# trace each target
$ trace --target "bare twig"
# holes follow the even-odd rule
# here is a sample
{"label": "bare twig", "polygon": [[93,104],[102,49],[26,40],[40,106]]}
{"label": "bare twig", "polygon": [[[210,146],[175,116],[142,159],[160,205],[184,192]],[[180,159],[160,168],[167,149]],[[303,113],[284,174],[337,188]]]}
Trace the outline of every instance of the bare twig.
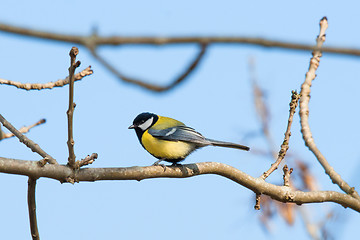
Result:
{"label": "bare twig", "polygon": [[36,182],[37,180],[33,178],[29,177],[28,182],[28,195],[27,193],[28,203],[29,216],[31,235],[33,240],[39,240],[40,238],[37,224],[36,209],[36,197],[35,199]]}
{"label": "bare twig", "polygon": [[1,126],[3,125],[0,124],[0,140],[4,139],[5,137],[4,138],[5,134],[2,130],[2,127]]}
{"label": "bare twig", "polygon": [[255,60],[252,56],[250,59],[249,57],[249,62],[248,66],[249,66],[250,81],[252,85],[253,95],[254,99],[254,103],[255,109],[260,121],[261,127],[262,132],[265,137],[265,138],[268,143],[271,154],[275,160],[277,157],[277,151],[275,150],[275,146],[273,138],[269,129],[270,115],[269,107],[268,107],[266,99],[265,99],[263,91],[258,84],[255,68]]}
{"label": "bare twig", "polygon": [[309,116],[309,106],[308,106],[310,99],[311,85],[316,76],[316,71],[319,65],[320,59],[322,55],[320,50],[325,40],[325,32],[328,26],[327,18],[325,17],[320,20],[320,32],[317,38],[317,50],[312,51],[313,57],[311,58],[308,72],[306,73],[306,77],[304,82],[301,87],[300,110],[300,114],[301,130],[305,144],[313,153],[317,159],[331,179],[333,183],[337,184],[343,191],[360,200],[360,196],[352,186],[351,188],[331,166],[328,162],[325,157],[317,147],[312,136],[308,120]]}
{"label": "bare twig", "polygon": [[69,152],[68,165],[73,168],[75,168],[75,159],[76,157],[74,151],[73,127],[73,115],[74,109],[76,105],[75,105],[73,97],[74,95],[74,73],[76,68],[80,66],[80,61],[76,61],[76,57],[79,51],[77,47],[72,47],[72,48],[69,54],[70,56],[70,66],[68,70],[69,70],[69,107],[67,112],[68,120],[68,139],[67,143]]}
{"label": "bare twig", "polygon": [[[65,85],[69,84],[69,77],[64,78],[66,79],[61,79],[55,82],[41,83],[25,83],[17,82],[0,78],[0,84],[8,85],[16,87],[20,89],[29,90],[34,90],[51,89],[55,87],[62,87]],[[94,72],[93,71],[90,66],[75,75],[74,80],[76,81],[80,80],[85,77],[90,75]]]}
{"label": "bare twig", "polygon": [[[298,207],[292,204],[284,203],[277,201],[272,200],[269,196],[262,196],[262,206],[263,206],[261,215],[260,219],[262,223],[266,224],[267,230],[271,230],[269,228],[269,220],[275,216],[275,213],[278,213],[288,225],[292,225],[294,223],[295,219],[295,212],[298,208]],[[303,208],[305,207],[300,207]]]}
{"label": "bare twig", "polygon": [[254,207],[255,210],[260,210],[261,208],[261,194],[258,194],[257,192],[256,197],[256,203]]}
{"label": "bare twig", "polygon": [[259,118],[260,119],[262,128],[265,133],[269,132],[268,126],[270,117],[268,107],[264,98],[263,90],[259,87],[258,82],[256,71],[255,57],[249,57],[248,62],[248,67],[250,78],[249,78],[252,85],[253,95],[254,99],[254,103],[255,109]]}
{"label": "bare twig", "polygon": [[314,175],[312,174],[311,173],[308,166],[302,161],[295,161],[297,168],[298,171],[297,171],[303,185],[301,188],[302,188],[302,190],[316,191],[319,190],[319,186],[318,186]]}
{"label": "bare twig", "polygon": [[274,185],[266,182],[260,178],[255,178],[233,167],[222,163],[212,162],[202,162],[194,164],[185,164],[179,167],[168,166],[165,172],[161,166],[138,167],[116,168],[81,168],[76,171],[64,165],[58,165],[48,164],[42,167],[36,162],[4,158],[0,157],[0,172],[30,176],[34,178],[44,177],[58,180],[63,182],[71,175],[77,182],[84,181],[113,180],[135,180],[139,181],[144,179],[157,178],[186,178],[206,174],[214,174],[222,176],[231,180],[253,191],[269,196],[275,200],[282,202],[290,202],[298,204],[328,202],[334,202],[353,209],[360,212],[360,201],[347,194],[340,193],[335,191],[314,191],[308,192],[298,191],[287,187]]}
{"label": "bare twig", "polygon": [[90,157],[88,154],[88,156],[81,160],[76,161],[75,165],[75,169],[79,169],[80,167],[92,164],[98,157],[98,154],[97,153],[93,153]]}
{"label": "bare twig", "polygon": [[283,176],[284,186],[289,187],[290,187],[290,176],[293,171],[293,168],[291,168],[289,169],[287,165],[284,165],[283,170],[284,174]]}
{"label": "bare twig", "polygon": [[57,164],[57,161],[43,150],[42,150],[40,146],[28,138],[19,131],[10,123],[0,114],[0,121],[3,125],[5,127],[11,132],[23,143],[32,150],[32,151],[37,153],[44,158],[45,158],[52,164]]}
{"label": "bare twig", "polygon": [[159,92],[163,92],[171,89],[178,85],[180,83],[189,76],[198,65],[201,60],[206,52],[207,46],[206,44],[201,44],[201,49],[197,56],[184,72],[173,81],[169,84],[166,86],[161,86],[145,82],[144,81],[128,77],[123,74],[97,53],[97,51],[95,47],[89,47],[90,50],[93,56],[101,63],[110,71],[120,79],[128,83],[134,84],[149,90]]}
{"label": "bare twig", "polygon": [[[265,138],[268,143],[271,154],[276,161],[267,172],[264,173],[261,177],[265,179],[269,176],[268,174],[278,168],[281,163],[289,146],[288,144],[290,135],[290,127],[300,95],[297,95],[297,99],[294,99],[294,93],[293,93],[290,105],[290,111],[287,129],[285,135],[285,139],[281,147],[280,152],[277,152],[269,127],[270,117],[270,110],[264,97],[263,91],[258,84],[255,68],[255,62],[252,56],[249,60],[249,69],[250,79],[252,84],[255,107],[257,113],[259,117],[262,128],[262,132]],[[294,216],[295,206],[290,204],[286,204],[271,200],[271,198],[263,195],[260,199],[260,194],[256,194],[256,202],[255,209],[260,209],[260,200],[261,202],[262,212],[260,220],[269,228],[268,221],[275,213],[275,212],[280,214],[288,224],[292,224],[294,221]],[[257,154],[265,155],[265,153],[257,150]],[[266,156],[270,155],[266,152]],[[305,218],[303,222],[307,222]],[[290,158],[289,153],[286,153]],[[310,180],[315,181],[315,178]],[[300,173],[304,173],[301,170]],[[316,189],[310,189],[314,191]],[[303,206],[301,209],[305,209]]]}
{"label": "bare twig", "polygon": [[288,224],[292,226],[295,220],[295,207],[298,207],[296,206],[291,204],[278,202],[274,202],[277,209],[277,211],[280,215],[286,222]]}
{"label": "bare twig", "polygon": [[[0,24],[0,31],[20,35],[57,41],[80,44],[84,46],[94,45],[92,46],[111,45],[156,45],[191,44],[241,44],[288,49],[293,50],[310,51],[318,49],[312,45],[270,40],[271,39],[244,37],[216,37],[218,36],[192,37],[130,37],[118,36],[102,37],[92,34],[88,36],[72,35],[60,34],[36,30],[4,24]],[[360,56],[360,49],[333,47],[328,47],[326,48],[322,48],[322,51],[331,53],[356,56]]]}
{"label": "bare twig", "polygon": [[266,172],[265,171],[261,177],[265,180],[271,173],[277,169],[281,162],[285,157],[287,151],[289,147],[289,141],[291,134],[291,127],[293,120],[293,118],[300,96],[296,91],[292,91],[292,95],[290,105],[289,115],[287,127],[285,134],[284,133],[285,136],[278,155],[277,159]]}
{"label": "bare twig", "polygon": [[[34,127],[45,123],[47,121],[44,119],[42,119],[37,122],[31,125],[27,126],[25,126],[23,127],[18,130],[21,133],[28,133],[30,129]],[[12,138],[10,137],[16,136],[12,133],[0,133],[0,140],[7,138]]]}

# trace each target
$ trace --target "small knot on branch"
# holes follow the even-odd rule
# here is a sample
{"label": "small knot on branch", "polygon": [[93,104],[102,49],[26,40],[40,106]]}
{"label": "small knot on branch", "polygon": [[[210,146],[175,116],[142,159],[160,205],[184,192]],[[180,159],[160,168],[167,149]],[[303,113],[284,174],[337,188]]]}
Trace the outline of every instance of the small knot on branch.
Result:
{"label": "small knot on branch", "polygon": [[72,58],[76,58],[76,56],[77,56],[79,52],[78,48],[74,46],[70,51],[69,56]]}
{"label": "small knot on branch", "polygon": [[76,62],[74,67],[76,68],[80,66],[81,65],[81,61],[78,61]]}
{"label": "small knot on branch", "polygon": [[49,158],[47,157],[46,157],[42,159],[37,162],[40,167],[44,167],[46,164],[47,163],[49,162]]}

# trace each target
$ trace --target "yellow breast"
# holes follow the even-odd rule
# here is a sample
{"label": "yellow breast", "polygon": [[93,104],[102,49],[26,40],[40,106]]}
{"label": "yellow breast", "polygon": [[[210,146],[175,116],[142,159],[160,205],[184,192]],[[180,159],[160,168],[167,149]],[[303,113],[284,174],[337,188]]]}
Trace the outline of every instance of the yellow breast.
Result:
{"label": "yellow breast", "polygon": [[155,138],[148,133],[148,131],[145,131],[142,137],[142,143],[145,149],[151,154],[157,158],[162,159],[182,159],[184,158],[192,152],[195,148],[194,146],[188,143],[180,141],[170,141],[162,140]]}

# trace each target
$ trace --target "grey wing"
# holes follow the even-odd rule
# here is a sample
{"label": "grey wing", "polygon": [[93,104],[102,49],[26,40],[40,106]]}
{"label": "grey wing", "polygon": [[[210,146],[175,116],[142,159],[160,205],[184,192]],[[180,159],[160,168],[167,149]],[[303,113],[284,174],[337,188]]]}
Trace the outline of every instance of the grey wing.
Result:
{"label": "grey wing", "polygon": [[173,127],[165,129],[160,130],[150,129],[148,131],[152,136],[157,138],[159,139],[171,141],[181,141],[194,143],[202,145],[209,145],[210,143],[204,136],[194,130],[193,128],[185,126],[175,126],[177,127]]}

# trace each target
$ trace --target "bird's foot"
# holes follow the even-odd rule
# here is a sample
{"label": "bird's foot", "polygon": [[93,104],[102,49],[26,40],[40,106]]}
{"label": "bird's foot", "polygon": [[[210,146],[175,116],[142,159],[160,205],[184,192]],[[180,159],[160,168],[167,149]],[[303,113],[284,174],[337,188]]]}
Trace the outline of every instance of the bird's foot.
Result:
{"label": "bird's foot", "polygon": [[166,166],[165,164],[161,164],[159,163],[163,161],[163,159],[161,159],[159,160],[155,162],[154,162],[152,166],[159,166],[163,167],[165,173],[167,167]]}

